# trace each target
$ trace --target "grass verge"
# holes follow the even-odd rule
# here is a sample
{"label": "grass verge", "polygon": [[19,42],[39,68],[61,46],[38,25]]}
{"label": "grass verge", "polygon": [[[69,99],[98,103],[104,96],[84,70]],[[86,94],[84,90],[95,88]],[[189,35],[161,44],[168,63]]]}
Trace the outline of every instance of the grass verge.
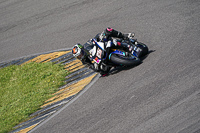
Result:
{"label": "grass verge", "polygon": [[21,122],[28,119],[29,115],[41,108],[39,107],[45,103],[43,102],[52,97],[52,94],[56,92],[60,86],[64,85],[65,76],[68,74],[63,65],[59,64],[54,64],[50,62],[44,63],[36,63],[32,62],[21,66],[14,65],[10,66],[0,69],[0,133],[8,132],[14,129],[11,129]]}

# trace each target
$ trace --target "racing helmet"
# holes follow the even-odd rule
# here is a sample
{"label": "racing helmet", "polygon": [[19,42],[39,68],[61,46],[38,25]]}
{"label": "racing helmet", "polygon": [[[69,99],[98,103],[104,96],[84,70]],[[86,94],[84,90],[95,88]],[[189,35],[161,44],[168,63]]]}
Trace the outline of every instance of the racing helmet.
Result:
{"label": "racing helmet", "polygon": [[113,30],[113,29],[109,27],[105,29],[99,36],[99,40],[102,41],[108,41],[108,37],[112,34]]}
{"label": "racing helmet", "polygon": [[78,43],[79,44],[77,44],[72,48],[72,52],[73,56],[77,58],[78,59],[82,60],[84,57],[84,53],[83,46],[82,45]]}

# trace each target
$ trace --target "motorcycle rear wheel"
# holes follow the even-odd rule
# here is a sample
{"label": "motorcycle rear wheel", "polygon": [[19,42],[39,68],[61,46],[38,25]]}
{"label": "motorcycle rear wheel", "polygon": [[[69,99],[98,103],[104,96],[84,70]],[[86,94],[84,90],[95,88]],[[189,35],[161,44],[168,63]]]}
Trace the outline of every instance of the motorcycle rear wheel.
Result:
{"label": "motorcycle rear wheel", "polygon": [[129,66],[133,66],[137,65],[141,63],[141,60],[138,58],[132,55],[128,56],[124,56],[117,54],[112,54],[110,58],[111,62],[114,62],[112,63],[122,65]]}

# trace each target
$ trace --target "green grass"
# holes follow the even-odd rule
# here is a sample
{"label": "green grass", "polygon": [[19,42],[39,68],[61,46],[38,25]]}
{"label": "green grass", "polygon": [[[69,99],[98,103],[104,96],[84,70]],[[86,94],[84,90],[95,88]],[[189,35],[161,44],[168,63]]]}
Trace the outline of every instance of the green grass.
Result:
{"label": "green grass", "polygon": [[57,91],[59,87],[63,85],[64,83],[65,76],[68,74],[62,65],[58,64],[53,64],[49,62],[47,63],[30,63],[20,66],[14,65],[10,66],[0,69],[0,132],[2,133],[12,131],[14,126],[15,126],[21,122],[27,120],[28,116],[41,108],[39,107],[44,104],[44,101],[51,97],[53,93]]}

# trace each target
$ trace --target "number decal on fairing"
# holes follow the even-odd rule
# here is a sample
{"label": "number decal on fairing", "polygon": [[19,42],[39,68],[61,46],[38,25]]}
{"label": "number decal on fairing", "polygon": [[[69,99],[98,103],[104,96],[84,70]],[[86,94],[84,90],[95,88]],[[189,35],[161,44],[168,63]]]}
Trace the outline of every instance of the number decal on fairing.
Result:
{"label": "number decal on fairing", "polygon": [[135,50],[138,52],[142,51],[141,50],[139,47]]}
{"label": "number decal on fairing", "polygon": [[141,51],[141,48],[135,46],[134,49],[134,51],[139,52]]}
{"label": "number decal on fairing", "polygon": [[102,50],[99,48],[98,47],[96,56],[101,59]]}

